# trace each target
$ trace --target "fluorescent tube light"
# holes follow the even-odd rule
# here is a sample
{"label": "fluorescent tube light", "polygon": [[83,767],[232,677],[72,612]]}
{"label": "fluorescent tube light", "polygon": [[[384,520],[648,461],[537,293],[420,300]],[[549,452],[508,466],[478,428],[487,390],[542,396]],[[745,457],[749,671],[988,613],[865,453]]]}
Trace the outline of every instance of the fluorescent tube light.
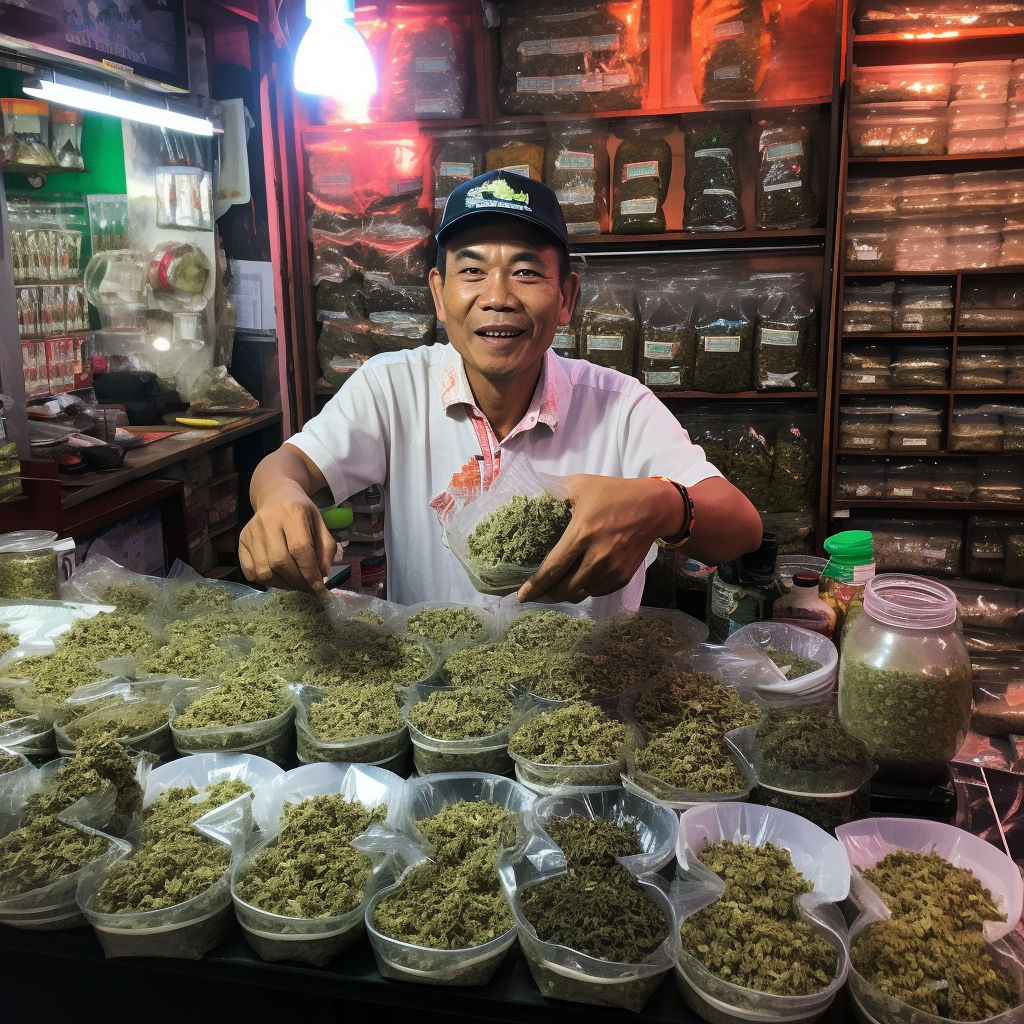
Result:
{"label": "fluorescent tube light", "polygon": [[52,79],[44,78],[26,79],[22,89],[28,95],[60,105],[153,125],[170,130],[211,137],[215,131],[214,124],[205,117],[172,109],[165,100],[138,98],[108,85],[84,81],[55,73]]}
{"label": "fluorescent tube light", "polygon": [[293,79],[295,89],[303,93],[331,97],[338,101],[345,115],[355,121],[369,121],[369,100],[377,90],[377,74],[366,42],[355,27],[353,0],[306,0],[306,15],[311,23],[299,44],[295,55]]}

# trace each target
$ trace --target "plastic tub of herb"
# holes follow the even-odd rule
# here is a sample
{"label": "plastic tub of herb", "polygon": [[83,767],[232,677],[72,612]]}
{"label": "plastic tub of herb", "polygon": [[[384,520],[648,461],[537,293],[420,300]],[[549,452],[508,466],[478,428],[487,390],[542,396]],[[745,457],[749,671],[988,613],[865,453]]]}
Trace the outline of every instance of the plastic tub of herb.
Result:
{"label": "plastic tub of herb", "polygon": [[394,687],[390,683],[370,684],[355,682],[322,689],[305,685],[299,690],[296,707],[297,751],[303,762],[334,761],[354,763],[378,763],[402,755],[408,747],[409,737]]}
{"label": "plastic tub of herb", "polygon": [[523,781],[544,786],[616,786],[626,766],[627,753],[636,745],[638,738],[634,729],[622,721],[614,719],[602,709],[588,702],[576,702],[552,709],[536,706],[528,710],[511,726],[508,752],[517,765],[517,774]]}
{"label": "plastic tub of herb", "polygon": [[759,650],[781,670],[785,678],[781,681],[764,684],[757,689],[759,696],[770,702],[777,697],[787,700],[792,697],[816,697],[832,691],[838,677],[839,655],[833,641],[822,635],[792,624],[768,621],[751,624],[740,628],[727,639],[724,646],[731,649],[744,648]]}
{"label": "plastic tub of herb", "polygon": [[476,771],[505,776],[512,771],[513,762],[507,751],[509,739],[508,731],[515,709],[507,694],[501,689],[490,687],[412,687],[408,692],[402,714],[408,726],[416,769],[421,775],[453,771]]}
{"label": "plastic tub of herb", "polygon": [[191,688],[183,691],[172,701],[170,724],[175,749],[182,754],[209,752],[249,753],[283,765],[294,755],[294,732],[292,725],[295,710],[284,684],[252,684],[233,681],[209,688]]}
{"label": "plastic tub of herb", "polygon": [[374,824],[398,820],[405,788],[402,781],[387,771],[362,765],[316,764],[291,770],[261,789],[254,801],[253,812],[264,839],[233,868],[232,893],[236,916],[250,945],[263,960],[298,960],[322,966],[363,936],[365,904],[378,886],[381,863],[349,844]]}
{"label": "plastic tub of herb", "polygon": [[497,615],[501,641],[509,647],[525,652],[541,648],[558,651],[568,651],[587,641],[594,633],[597,624],[580,605],[564,603],[549,604],[536,602],[527,602],[523,604],[499,604]]}
{"label": "plastic tub of herb", "polygon": [[78,742],[83,738],[111,735],[120,743],[135,750],[148,752],[159,762],[175,756],[169,723],[170,709],[168,704],[155,700],[119,700],[116,706],[104,708],[87,713],[59,718],[55,725],[55,737],[59,752],[64,755],[73,753]]}
{"label": "plastic tub of herb", "polygon": [[494,867],[502,851],[519,846],[526,836],[522,818],[533,797],[512,780],[482,773],[445,773],[417,778],[408,782],[402,828],[409,841],[396,834],[379,836],[379,847],[396,853],[407,866],[396,882],[373,897],[366,910],[366,928],[382,976],[427,984],[471,986],[487,984],[516,940],[515,922]]}
{"label": "plastic tub of herb", "polygon": [[[686,811],[680,818],[677,854],[682,910],[681,944],[676,969],[676,981],[686,1003],[708,1021],[736,1022],[755,1019],[811,1021],[821,1016],[845,981],[849,960],[845,924],[836,904],[849,893],[849,860],[839,842],[794,813],[748,804],[708,804]],[[734,906],[747,918],[740,925],[730,913]],[[717,974],[732,965],[728,981]]]}
{"label": "plastic tub of herb", "polygon": [[[856,1016],[864,1021],[923,1023],[946,1019],[1012,1021],[1018,1018],[1024,984],[1024,971],[1003,945],[990,945],[1014,930],[1022,909],[1022,885],[1019,871],[1007,856],[983,840],[951,826],[923,820],[882,818],[850,823],[836,829],[854,864],[853,897],[861,912],[851,928],[850,994]],[[907,984],[907,979],[919,975],[923,964],[929,977],[937,964],[947,985]],[[906,973],[896,977],[890,967],[894,957],[907,965]]]}
{"label": "plastic tub of herb", "polygon": [[0,535],[0,598],[13,600],[18,599],[59,599],[58,561],[56,547],[57,534],[51,531],[35,530],[25,530]]}
{"label": "plastic tub of herb", "polygon": [[[639,1012],[673,963],[675,916],[665,881],[654,875],[635,876],[638,859],[643,861],[643,844],[635,821],[591,816],[596,808],[580,801],[569,815],[548,818],[543,832],[534,835],[523,857],[502,859],[500,875],[516,919],[521,944],[533,977],[543,996],[577,1002],[619,1007]],[[614,811],[615,803],[609,800],[600,810]],[[621,789],[604,792],[626,797]]]}
{"label": "plastic tub of herb", "polygon": [[457,644],[461,645],[486,643],[494,638],[495,630],[494,616],[489,610],[455,603],[437,602],[424,602],[405,608],[393,622],[393,626],[400,632],[405,632],[421,637],[439,649],[449,648]]}

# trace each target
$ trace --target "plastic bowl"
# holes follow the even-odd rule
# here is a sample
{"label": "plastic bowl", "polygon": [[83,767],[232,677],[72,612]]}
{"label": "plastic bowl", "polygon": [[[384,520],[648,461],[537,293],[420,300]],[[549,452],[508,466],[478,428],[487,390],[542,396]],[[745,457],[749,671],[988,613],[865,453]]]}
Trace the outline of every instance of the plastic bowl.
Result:
{"label": "plastic bowl", "polygon": [[332,762],[378,764],[403,755],[410,744],[406,725],[387,733],[336,741],[323,741],[310,730],[308,716],[310,707],[321,697],[321,693],[314,688],[304,686],[299,693],[295,724],[298,758],[301,763]]}
{"label": "plastic bowl", "polygon": [[821,668],[798,678],[760,686],[755,692],[769,700],[774,696],[812,696],[829,692],[834,688],[838,676],[839,656],[835,644],[828,638],[803,628],[785,623],[768,621],[749,624],[739,629],[726,640],[725,647],[751,647],[763,651],[768,645],[820,662]]}

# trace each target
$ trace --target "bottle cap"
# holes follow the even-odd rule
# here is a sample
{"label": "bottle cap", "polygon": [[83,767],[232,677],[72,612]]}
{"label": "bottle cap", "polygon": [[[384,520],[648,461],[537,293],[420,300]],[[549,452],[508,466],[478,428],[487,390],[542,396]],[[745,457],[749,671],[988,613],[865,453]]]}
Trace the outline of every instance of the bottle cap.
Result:
{"label": "bottle cap", "polygon": [[820,580],[820,574],[809,571],[796,572],[792,578],[794,586],[805,588],[817,588]]}
{"label": "bottle cap", "polygon": [[873,536],[869,531],[853,530],[839,533],[827,538],[824,543],[824,549],[829,555],[831,560],[847,565],[865,565],[873,562]]}
{"label": "bottle cap", "polygon": [[727,562],[719,565],[716,570],[716,574],[721,582],[731,585],[738,585],[740,576],[739,560],[731,562]]}
{"label": "bottle cap", "polygon": [[321,516],[325,524],[329,530],[341,530],[346,529],[351,526],[354,518],[352,510],[348,508],[330,508],[321,510]]}

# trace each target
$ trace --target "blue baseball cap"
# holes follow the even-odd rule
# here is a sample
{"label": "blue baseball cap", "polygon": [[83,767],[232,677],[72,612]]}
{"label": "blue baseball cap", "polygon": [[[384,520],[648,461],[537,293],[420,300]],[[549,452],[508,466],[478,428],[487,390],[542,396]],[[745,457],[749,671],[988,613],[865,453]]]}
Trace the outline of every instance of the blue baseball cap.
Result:
{"label": "blue baseball cap", "polygon": [[441,223],[435,235],[438,245],[444,245],[457,227],[467,228],[483,215],[505,215],[533,224],[551,236],[553,241],[568,251],[569,246],[567,229],[563,213],[553,190],[541,182],[509,170],[498,170],[485,173],[460,184],[449,196],[445,205]]}

